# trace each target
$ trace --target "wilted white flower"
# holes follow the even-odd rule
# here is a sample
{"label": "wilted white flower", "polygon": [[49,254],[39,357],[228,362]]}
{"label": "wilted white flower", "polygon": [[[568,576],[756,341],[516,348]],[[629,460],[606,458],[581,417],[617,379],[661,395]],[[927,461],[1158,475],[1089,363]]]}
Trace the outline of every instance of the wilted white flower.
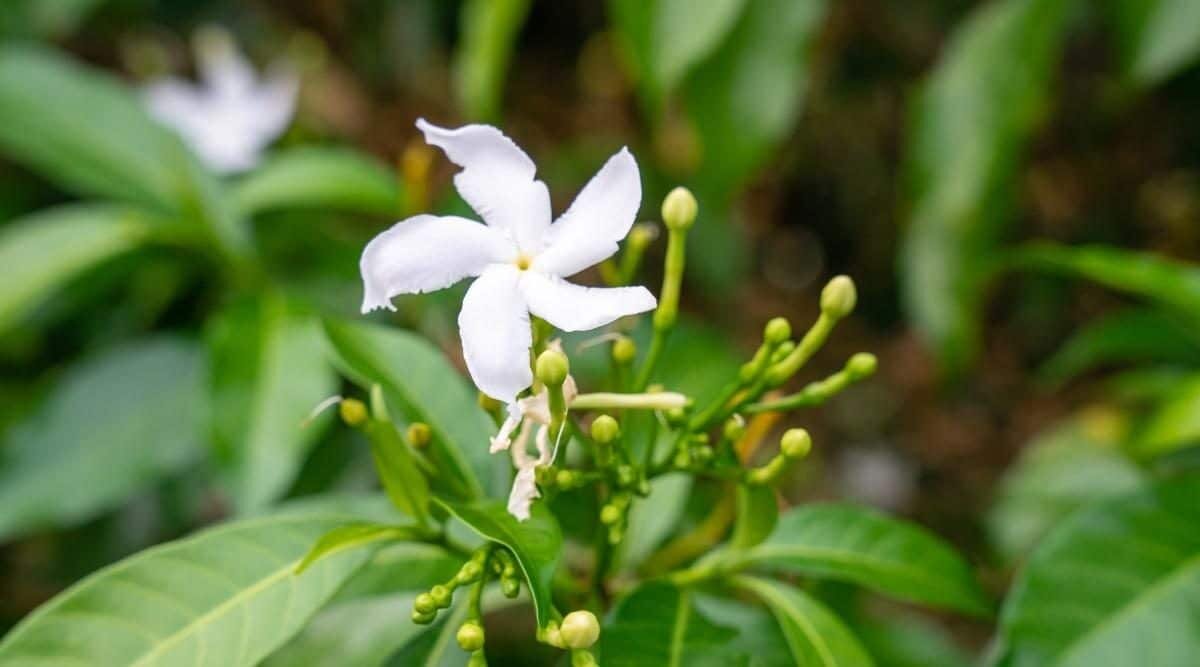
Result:
{"label": "wilted white flower", "polygon": [[263,149],[286,129],[293,116],[299,80],[287,67],[278,66],[265,78],[261,80],[225,32],[209,29],[196,38],[197,67],[201,78],[198,84],[171,77],[152,82],[144,90],[144,99],[151,114],[160,122],[176,131],[205,164],[218,172],[229,173],[247,170],[259,163]]}
{"label": "wilted white flower", "polygon": [[454,178],[459,193],[487,224],[452,216],[419,215],[400,222],[373,239],[364,250],[360,264],[365,290],[362,312],[393,307],[389,299],[400,294],[426,292],[445,288],[465,278],[479,276],[466,293],[459,319],[464,355],[472,379],[483,392],[509,405],[532,381],[529,352],[532,342],[530,313],[565,331],[591,330],[624,316],[654,309],[656,298],[643,287],[599,288],[579,286],[563,280],[613,255],[631,227],[640,204],[641,188],[638,166],[626,148],[611,157],[560,218],[552,223],[550,200],[545,183],[535,179],[535,165],[525,153],[495,127],[473,124],[449,131],[420,120],[416,121],[428,143],[440,147],[451,161],[463,168]]}

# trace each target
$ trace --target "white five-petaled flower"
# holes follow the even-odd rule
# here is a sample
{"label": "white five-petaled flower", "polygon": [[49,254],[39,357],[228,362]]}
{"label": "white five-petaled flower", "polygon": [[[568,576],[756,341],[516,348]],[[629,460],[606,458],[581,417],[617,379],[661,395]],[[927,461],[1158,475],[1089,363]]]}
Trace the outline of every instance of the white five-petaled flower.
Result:
{"label": "white five-petaled flower", "polygon": [[458,320],[466,363],[474,383],[487,395],[509,404],[532,383],[530,313],[565,331],[590,330],[623,316],[653,310],[657,301],[645,287],[597,288],[576,285],[563,280],[613,255],[633,224],[641,199],[640,175],[635,160],[626,148],[615,154],[586,185],[566,212],[552,224],[550,199],[546,185],[535,177],[536,167],[530,158],[497,128],[473,124],[449,131],[420,120],[416,122],[428,143],[440,147],[461,170],[454,178],[458,191],[486,224],[452,216],[419,215],[398,223],[372,240],[363,251],[360,266],[365,288],[363,313],[379,308],[394,309],[390,301],[395,295],[440,290],[468,277],[478,277],[466,293]]}
{"label": "white five-petaled flower", "polygon": [[227,35],[210,29],[207,34],[198,35],[196,51],[200,82],[196,84],[170,77],[153,82],[144,89],[145,103],[152,116],[175,131],[206,165],[222,174],[246,171],[259,163],[263,149],[286,129],[293,116],[299,81],[290,69],[279,65],[265,78],[261,80]]}

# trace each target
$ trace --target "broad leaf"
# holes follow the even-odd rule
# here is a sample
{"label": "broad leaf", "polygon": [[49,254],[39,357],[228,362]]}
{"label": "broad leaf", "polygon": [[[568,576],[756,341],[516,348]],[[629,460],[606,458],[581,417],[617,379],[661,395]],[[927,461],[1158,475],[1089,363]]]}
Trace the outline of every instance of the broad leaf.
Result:
{"label": "broad leaf", "polygon": [[1139,308],[1124,310],[1098,320],[1081,330],[1068,340],[1042,368],[1040,374],[1044,380],[1054,384],[1061,384],[1075,376],[1102,364],[1137,362],[1182,362],[1195,366],[1200,365],[1200,339],[1187,324],[1155,309]]}
{"label": "broad leaf", "polygon": [[499,118],[505,80],[518,34],[524,23],[530,7],[530,0],[468,0],[461,10],[461,34],[455,60],[455,82],[457,95],[467,115],[473,120],[491,122]]}
{"label": "broad leaf", "polygon": [[769,486],[755,485],[738,485],[736,493],[736,515],[733,534],[730,539],[731,546],[738,549],[751,547],[760,543],[770,535],[777,525],[779,514],[775,490]]}
{"label": "broad leaf", "polygon": [[956,644],[954,636],[939,624],[916,615],[901,613],[893,617],[875,619],[857,618],[849,622],[870,654],[874,656],[878,663],[892,667],[969,667],[977,662],[967,651]]}
{"label": "broad leaf", "polygon": [[1000,632],[1015,664],[1053,664],[1061,667],[1147,665],[1158,667],[1191,666],[1200,652],[1200,508],[1200,477],[1183,477],[1123,498],[1107,501],[1072,516],[1043,541],[1017,579],[1003,608]]}
{"label": "broad leaf", "polygon": [[1143,459],[1150,459],[1166,455],[1187,447],[1200,444],[1200,374],[1193,374],[1185,380],[1153,410],[1140,433],[1132,444],[1132,454]]}
{"label": "broad leaf", "polygon": [[482,537],[508,547],[513,553],[523,573],[535,607],[538,626],[543,627],[552,619],[553,597],[553,580],[562,555],[563,539],[559,524],[543,502],[534,501],[529,520],[519,521],[507,511],[504,503],[493,500],[482,500],[466,503],[437,502]]}
{"label": "broad leaf", "polygon": [[1024,554],[1049,530],[1074,511],[1093,502],[1126,494],[1145,485],[1145,476],[1120,450],[1120,442],[1125,435],[1119,414],[1090,411],[1081,414],[1040,434],[1024,449],[1018,462],[1006,473],[999,486],[998,496],[988,512],[986,524],[993,543],[1005,559],[1011,561]]}
{"label": "broad leaf", "polygon": [[482,495],[481,478],[490,488],[496,467],[488,451],[488,442],[496,427],[478,406],[475,395],[434,346],[422,338],[406,331],[376,325],[326,321],[325,330],[341,368],[362,388],[367,389],[376,384],[381,386],[391,407],[400,410],[407,420],[424,422],[430,425],[434,437],[426,452],[441,475],[434,483],[435,489],[447,490],[465,498]]}
{"label": "broad leaf", "polygon": [[242,512],[255,512],[284,495],[322,429],[306,421],[314,406],[337,390],[336,377],[326,358],[319,322],[289,306],[278,295],[268,294],[261,299],[236,306],[214,322],[209,332],[210,363],[214,431],[220,451],[219,460],[235,507]]}
{"label": "broad leaf", "polygon": [[633,667],[749,665],[749,656],[732,652],[726,645],[739,634],[733,629],[716,625],[697,611],[692,604],[693,591],[679,588],[664,582],[650,582],[639,587],[617,605],[601,635],[597,657],[600,664],[610,667]]}
{"label": "broad leaf", "polygon": [[918,526],[891,518],[873,510],[856,506],[833,504],[809,504],[781,515],[777,528],[764,543],[732,556],[739,565],[762,565],[815,576],[848,581],[904,600],[953,609],[976,615],[988,615],[989,606],[968,565],[950,546]]}
{"label": "broad leaf", "polygon": [[416,542],[402,542],[385,546],[373,553],[370,561],[336,595],[334,602],[344,602],[372,596],[388,595],[392,593],[427,590],[434,584],[446,582],[456,574],[465,560],[464,556],[455,554],[435,545]]}
{"label": "broad leaf", "polygon": [[424,524],[428,518],[430,497],[428,481],[418,466],[408,444],[403,441],[390,421],[373,418],[365,425],[376,470],[388,497],[397,508]]}
{"label": "broad leaf", "polygon": [[369,597],[328,606],[313,618],[299,635],[269,658],[265,664],[269,667],[379,667],[398,649],[428,632],[438,631],[427,626],[417,625],[410,620],[413,602],[419,591],[413,591],[383,596]]}
{"label": "broad leaf", "polygon": [[789,646],[776,619],[769,610],[751,598],[740,601],[696,591],[691,597],[693,605],[698,614],[708,619],[717,625],[737,629],[738,635],[724,645],[734,655],[740,654],[752,656],[749,664],[753,667],[795,667]]}
{"label": "broad leaf", "polygon": [[148,236],[149,222],[135,210],[116,206],[93,205],[66,205],[42,211],[8,223],[0,229],[0,266],[4,266],[4,279],[0,285],[0,331],[10,329],[33,307],[52,296],[54,291],[88,269],[140,245]]}
{"label": "broad leaf", "polygon": [[1102,4],[1109,12],[1126,77],[1136,85],[1147,86],[1161,82],[1194,62],[1200,55],[1200,4],[1190,0],[1107,0]]}
{"label": "broad leaf", "polygon": [[356,152],[341,148],[305,147],[282,152],[273,156],[239,182],[235,194],[238,206],[249,216],[270,210],[307,208],[317,210],[336,209],[395,217],[402,209],[402,199],[398,176],[374,160]]}
{"label": "broad leaf", "polygon": [[163,477],[188,467],[204,454],[201,423],[205,417],[206,395],[203,386],[202,355],[195,344],[180,339],[161,337],[133,342],[85,361],[65,374],[38,413],[9,431],[0,477],[0,537],[9,537],[38,528],[76,523],[113,507]]}
{"label": "broad leaf", "polygon": [[670,535],[679,528],[679,522],[686,508],[687,500],[692,487],[692,477],[685,473],[677,472],[661,475],[650,482],[650,495],[644,498],[634,500],[628,514],[625,536],[618,548],[622,564],[630,569],[635,569]]}
{"label": "broad leaf", "polygon": [[36,36],[54,38],[61,38],[69,36],[103,0],[8,0],[5,6],[5,12],[0,15],[0,35],[9,36]]}
{"label": "broad leaf", "polygon": [[457,600],[452,607],[439,613],[439,618],[430,626],[426,626],[424,632],[410,636],[400,649],[393,654],[384,664],[388,667],[459,667],[465,665],[468,655],[456,644],[455,635],[458,629],[466,619],[468,607],[462,600]]}
{"label": "broad leaf", "polygon": [[346,552],[323,560],[298,576],[293,571],[319,535],[353,517],[320,513],[291,513],[233,522],[144,552],[95,573],[32,613],[0,642],[0,664],[17,665],[173,666],[182,664],[233,667],[254,665],[300,630],[308,620],[367,559],[366,551]]}
{"label": "broad leaf", "polygon": [[776,617],[790,648],[795,664],[825,667],[846,666],[867,667],[875,663],[857,639],[836,615],[815,599],[795,587],[775,581],[743,576],[736,579],[735,584],[762,600]]}
{"label": "broad leaf", "polygon": [[334,528],[321,537],[313,546],[297,566],[297,573],[301,573],[320,560],[342,552],[387,541],[402,541],[418,539],[422,533],[412,527],[364,522],[353,522]]}
{"label": "broad leaf", "polygon": [[901,277],[908,316],[950,370],[960,370],[975,355],[979,334],[978,315],[990,261],[1000,236],[1009,223],[1014,176],[1026,143],[1042,113],[1061,49],[1072,0],[998,0],[979,7],[955,32],[939,63],[912,106],[906,173],[911,208],[901,254]]}
{"label": "broad leaf", "polygon": [[715,0],[699,3],[688,0],[609,0],[609,12],[620,39],[624,57],[631,68],[644,104],[654,124],[662,110],[667,97],[673,93],[689,71],[716,48],[735,25],[747,0]]}

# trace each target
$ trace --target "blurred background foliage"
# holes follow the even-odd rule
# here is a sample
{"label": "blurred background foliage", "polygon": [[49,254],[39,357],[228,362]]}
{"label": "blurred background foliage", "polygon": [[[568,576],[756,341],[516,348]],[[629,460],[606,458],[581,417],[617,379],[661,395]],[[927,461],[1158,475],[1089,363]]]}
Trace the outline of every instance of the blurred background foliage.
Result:
{"label": "blurred background foliage", "polygon": [[[357,315],[359,251],[371,235],[410,212],[466,210],[449,185],[450,166],[422,146],[412,121],[497,123],[531,152],[560,210],[605,156],[628,143],[643,167],[646,219],[669,187],[688,184],[702,203],[689,254],[688,323],[663,360],[679,387],[703,394],[754,345],[764,319],[778,313],[805,324],[815,316],[818,287],[835,272],[856,277],[861,305],[816,370],[862,348],[879,353],[881,374],[810,417],[819,455],[793,482],[793,497],[850,497],[916,517],[967,550],[997,595],[1040,537],[1076,508],[1143,490],[1161,476],[1196,467],[1200,427],[1200,93],[1200,4],[1190,0],[930,0],[613,0],[602,2],[379,0],[9,0],[0,12],[0,478],[0,620],[9,625],[68,582],[118,557],[233,513],[255,513],[283,498],[372,483],[366,450],[326,417],[299,428],[316,402],[338,390],[319,317]],[[229,29],[258,64],[289,57],[303,74],[298,116],[262,167],[224,180],[207,172],[171,133],[152,122],[138,104],[135,87],[158,75],[189,72],[188,35],[214,22]],[[960,653],[931,625],[901,631],[862,620],[863,639],[901,664],[956,664]],[[454,317],[461,290],[402,301],[391,320],[431,336],[457,364]],[[657,491],[671,510],[648,521],[632,549],[650,552],[679,523],[683,531],[704,521],[718,500],[711,489]],[[987,625],[952,625],[961,646],[979,648]],[[578,354],[581,375],[602,346]]]}

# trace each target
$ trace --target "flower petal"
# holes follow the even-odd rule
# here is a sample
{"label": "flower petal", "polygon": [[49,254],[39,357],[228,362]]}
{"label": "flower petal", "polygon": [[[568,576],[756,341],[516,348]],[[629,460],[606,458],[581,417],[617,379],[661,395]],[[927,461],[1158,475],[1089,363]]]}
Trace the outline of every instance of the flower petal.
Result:
{"label": "flower petal", "polygon": [[255,111],[248,119],[257,134],[262,147],[279,136],[286,130],[294,115],[297,95],[299,88],[299,79],[296,73],[285,65],[277,65],[253,92],[253,95],[246,98],[244,104]]}
{"label": "flower petal", "polygon": [[532,501],[541,496],[536,484],[535,477],[536,473],[535,466],[531,465],[519,469],[514,479],[507,505],[508,512],[520,521],[529,520]]}
{"label": "flower petal", "polygon": [[523,251],[533,254],[543,250],[545,231],[550,227],[551,208],[548,190],[543,182],[535,179],[536,166],[530,158],[509,138],[493,126],[474,124],[451,130],[435,126],[419,118],[415,124],[423,132],[428,143],[440,147],[451,161],[464,169],[453,177],[457,190],[472,208],[490,225],[509,233]]}
{"label": "flower petal", "polygon": [[641,202],[641,185],[639,169],[635,160],[625,147],[612,156],[583,189],[566,212],[551,226],[547,235],[547,248],[535,259],[534,268],[555,275],[566,277],[579,272],[613,255],[618,249],[617,243],[627,235],[634,221]]}
{"label": "flower petal", "polygon": [[498,233],[484,225],[463,218],[447,216],[418,215],[398,223],[374,238],[365,248],[360,263],[360,269],[364,284],[363,313],[378,308],[394,309],[389,300],[398,294],[427,292],[447,287],[463,278],[480,275],[490,263],[512,261],[516,253],[515,247]]}
{"label": "flower petal", "polygon": [[577,285],[555,276],[549,276],[533,271],[527,271],[521,276],[521,291],[530,311],[563,331],[582,331],[597,328],[624,316],[652,310],[656,305],[656,298],[644,287],[597,288]]}
{"label": "flower petal", "polygon": [[499,401],[512,404],[517,394],[532,383],[529,352],[532,342],[529,314],[518,287],[519,272],[513,264],[498,264],[487,268],[467,291],[458,320],[466,363],[472,379],[480,390]]}

